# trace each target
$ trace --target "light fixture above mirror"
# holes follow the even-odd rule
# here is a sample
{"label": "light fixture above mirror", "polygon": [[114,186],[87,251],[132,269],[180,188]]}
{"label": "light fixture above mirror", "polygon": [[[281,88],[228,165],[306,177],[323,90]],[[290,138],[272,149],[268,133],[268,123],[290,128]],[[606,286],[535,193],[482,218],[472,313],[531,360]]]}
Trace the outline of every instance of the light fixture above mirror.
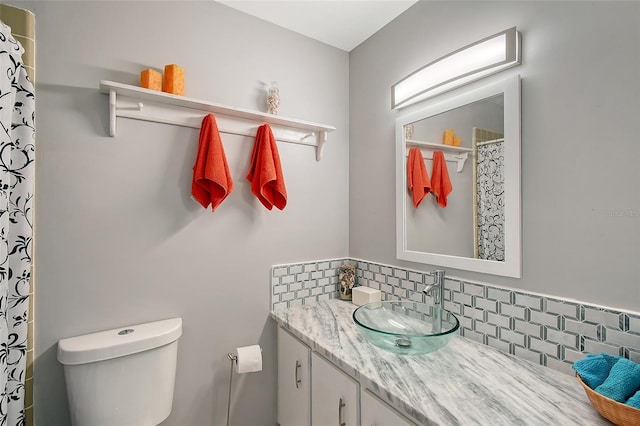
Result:
{"label": "light fixture above mirror", "polygon": [[487,76],[520,64],[521,60],[520,35],[515,27],[514,27],[483,39],[436,60],[421,68],[392,86],[392,109],[400,109],[415,103],[432,97]]}

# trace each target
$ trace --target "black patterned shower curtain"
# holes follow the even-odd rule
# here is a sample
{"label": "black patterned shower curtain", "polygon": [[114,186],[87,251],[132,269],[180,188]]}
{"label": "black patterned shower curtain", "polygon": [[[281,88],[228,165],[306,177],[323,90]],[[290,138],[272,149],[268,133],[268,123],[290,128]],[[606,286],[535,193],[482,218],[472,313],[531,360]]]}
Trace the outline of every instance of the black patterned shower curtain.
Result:
{"label": "black patterned shower curtain", "polygon": [[27,74],[22,58],[23,48],[12,36],[10,27],[0,21],[0,123],[2,127],[0,145],[0,366],[0,425],[25,425],[24,403],[27,342],[27,324],[29,312],[29,296],[32,255],[35,139],[35,110],[34,87]]}
{"label": "black patterned shower curtain", "polygon": [[477,148],[477,188],[478,230],[478,259],[504,261],[504,218],[504,141],[485,144]]}

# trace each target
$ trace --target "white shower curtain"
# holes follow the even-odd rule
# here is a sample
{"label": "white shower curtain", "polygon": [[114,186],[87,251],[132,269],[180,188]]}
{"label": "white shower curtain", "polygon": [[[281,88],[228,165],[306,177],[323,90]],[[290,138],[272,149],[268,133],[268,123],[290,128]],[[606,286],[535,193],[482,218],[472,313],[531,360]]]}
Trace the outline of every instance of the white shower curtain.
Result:
{"label": "white shower curtain", "polygon": [[34,183],[35,125],[35,105],[33,85],[28,77],[22,61],[23,47],[13,38],[9,27],[0,22],[0,149],[0,282],[0,426],[24,425],[24,392],[27,344],[27,325],[29,310],[29,296],[32,242],[32,223]]}

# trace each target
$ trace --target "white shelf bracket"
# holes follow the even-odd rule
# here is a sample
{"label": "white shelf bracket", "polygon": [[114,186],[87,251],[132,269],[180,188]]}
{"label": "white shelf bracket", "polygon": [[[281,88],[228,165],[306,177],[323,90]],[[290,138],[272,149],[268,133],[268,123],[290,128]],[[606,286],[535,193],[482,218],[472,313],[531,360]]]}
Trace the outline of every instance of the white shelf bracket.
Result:
{"label": "white shelf bracket", "polygon": [[117,95],[115,89],[109,89],[109,112],[110,118],[109,133],[111,137],[116,137],[116,123],[117,115],[116,111],[117,107]]}
{"label": "white shelf bracket", "polygon": [[316,150],[316,160],[319,161],[321,160],[325,144],[327,141],[327,131],[320,131],[318,134],[318,138]]}
{"label": "white shelf bracket", "polygon": [[466,160],[468,159],[469,153],[464,153],[462,154],[457,155],[454,157],[457,161],[457,170],[455,170],[459,173],[463,170]]}
{"label": "white shelf bracket", "polygon": [[144,104],[141,102],[137,102],[136,106],[126,107],[118,107],[117,102],[117,93],[114,89],[110,89],[109,94],[110,123],[110,128],[109,132],[111,137],[115,137],[117,132],[116,131],[116,127],[117,117],[124,114],[118,114],[119,111],[142,111]]}

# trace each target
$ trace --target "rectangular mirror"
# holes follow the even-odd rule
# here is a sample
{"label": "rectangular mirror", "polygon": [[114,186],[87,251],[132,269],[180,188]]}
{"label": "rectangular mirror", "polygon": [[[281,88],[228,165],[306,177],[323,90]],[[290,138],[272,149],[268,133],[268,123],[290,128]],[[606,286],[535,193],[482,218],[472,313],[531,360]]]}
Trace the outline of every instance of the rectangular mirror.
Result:
{"label": "rectangular mirror", "polygon": [[[516,76],[499,82],[472,90],[399,117],[396,121],[396,237],[398,259],[458,269],[520,278],[521,272],[520,77]],[[430,179],[433,171],[433,152],[443,151],[452,188],[444,208],[437,204],[433,194],[429,193],[416,208],[407,185],[407,156],[410,148],[419,148]],[[449,143],[452,130],[460,146],[443,144],[445,129],[449,132],[447,138]]]}

